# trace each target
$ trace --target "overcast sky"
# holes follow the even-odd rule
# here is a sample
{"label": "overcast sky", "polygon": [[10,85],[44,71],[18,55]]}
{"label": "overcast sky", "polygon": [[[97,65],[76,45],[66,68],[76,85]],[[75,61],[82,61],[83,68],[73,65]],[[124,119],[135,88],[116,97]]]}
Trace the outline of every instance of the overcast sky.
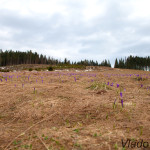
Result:
{"label": "overcast sky", "polygon": [[8,49],[25,51],[30,50],[36,51],[41,54],[45,54],[48,56],[52,56],[55,58],[59,58],[62,60],[66,57],[74,62],[83,59],[92,59],[100,62],[105,58],[110,60],[113,65],[114,63],[114,59],[131,55],[146,56],[150,56],[150,0],[0,0],[0,49],[4,50]]}

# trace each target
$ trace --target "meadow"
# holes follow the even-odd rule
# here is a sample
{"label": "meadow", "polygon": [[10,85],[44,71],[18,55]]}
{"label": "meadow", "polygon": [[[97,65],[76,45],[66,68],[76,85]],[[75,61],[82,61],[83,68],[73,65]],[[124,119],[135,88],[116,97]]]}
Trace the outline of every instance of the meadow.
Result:
{"label": "meadow", "polygon": [[[33,150],[113,150],[138,149],[146,148],[149,149],[148,144],[150,145],[150,72],[136,70],[120,69],[102,69],[100,70],[68,70],[46,71],[25,71],[7,72],[0,72],[0,150],[22,150],[26,149]],[[130,144],[123,147],[128,138],[130,140]],[[142,146],[136,144],[140,141],[142,142]]]}

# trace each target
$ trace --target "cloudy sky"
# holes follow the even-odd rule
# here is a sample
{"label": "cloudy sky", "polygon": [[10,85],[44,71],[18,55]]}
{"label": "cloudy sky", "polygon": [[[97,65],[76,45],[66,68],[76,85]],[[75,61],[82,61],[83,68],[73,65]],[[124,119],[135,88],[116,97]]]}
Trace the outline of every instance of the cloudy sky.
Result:
{"label": "cloudy sky", "polygon": [[74,62],[83,59],[92,59],[100,62],[105,58],[110,60],[113,65],[114,63],[114,59],[131,55],[146,56],[150,56],[150,0],[0,0],[0,49],[4,50],[8,49],[24,51],[29,50],[36,51],[41,54],[45,54],[48,56],[52,56],[55,58],[59,58],[62,60],[66,57]]}

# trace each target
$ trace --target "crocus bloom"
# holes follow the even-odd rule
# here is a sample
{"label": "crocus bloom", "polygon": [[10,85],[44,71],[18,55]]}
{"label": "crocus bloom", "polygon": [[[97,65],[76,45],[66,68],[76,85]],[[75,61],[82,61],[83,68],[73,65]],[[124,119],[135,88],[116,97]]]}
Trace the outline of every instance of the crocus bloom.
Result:
{"label": "crocus bloom", "polygon": [[120,96],[122,97],[122,92],[120,92]]}
{"label": "crocus bloom", "polygon": [[119,86],[119,84],[117,84],[117,89]]}
{"label": "crocus bloom", "polygon": [[121,99],[121,104],[123,108],[123,99]]}

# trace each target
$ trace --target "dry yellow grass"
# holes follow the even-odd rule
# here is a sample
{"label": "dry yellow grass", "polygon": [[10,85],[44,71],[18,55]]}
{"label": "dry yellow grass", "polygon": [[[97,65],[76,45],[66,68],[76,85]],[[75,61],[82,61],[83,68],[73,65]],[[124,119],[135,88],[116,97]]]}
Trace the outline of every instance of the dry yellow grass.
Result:
{"label": "dry yellow grass", "polygon": [[[0,82],[0,150],[4,149],[19,150],[25,149],[40,150],[44,149],[59,150],[76,150],[80,149],[87,150],[104,150],[115,149],[115,145],[118,149],[122,149],[121,139],[125,140],[128,138],[137,140],[142,139],[150,143],[150,90],[145,89],[150,85],[150,77],[148,72],[131,70],[122,70],[115,69],[110,70],[87,72],[73,72],[71,73],[85,74],[82,76],[77,74],[75,83],[74,75],[70,76],[66,74],[70,73],[72,72],[61,71],[62,75],[60,76],[53,72],[27,72],[23,71],[14,73],[7,73],[8,76],[15,75],[12,79],[8,77],[8,82],[5,81],[3,75],[6,73],[1,73],[0,77],[4,81]],[[133,76],[112,76],[108,77],[104,74],[147,74],[148,80],[140,81],[135,80]],[[101,84],[109,82],[114,83],[114,87],[110,85],[108,89],[103,87],[92,89],[89,87],[95,82]],[[122,87],[123,91],[124,108],[121,108],[119,89],[115,87],[117,82]],[[96,74],[96,77],[88,77],[87,74]],[[116,98],[116,107],[114,110],[113,105]],[[144,84],[144,88],[140,88],[140,84]],[[29,80],[27,79],[30,74]]]}

